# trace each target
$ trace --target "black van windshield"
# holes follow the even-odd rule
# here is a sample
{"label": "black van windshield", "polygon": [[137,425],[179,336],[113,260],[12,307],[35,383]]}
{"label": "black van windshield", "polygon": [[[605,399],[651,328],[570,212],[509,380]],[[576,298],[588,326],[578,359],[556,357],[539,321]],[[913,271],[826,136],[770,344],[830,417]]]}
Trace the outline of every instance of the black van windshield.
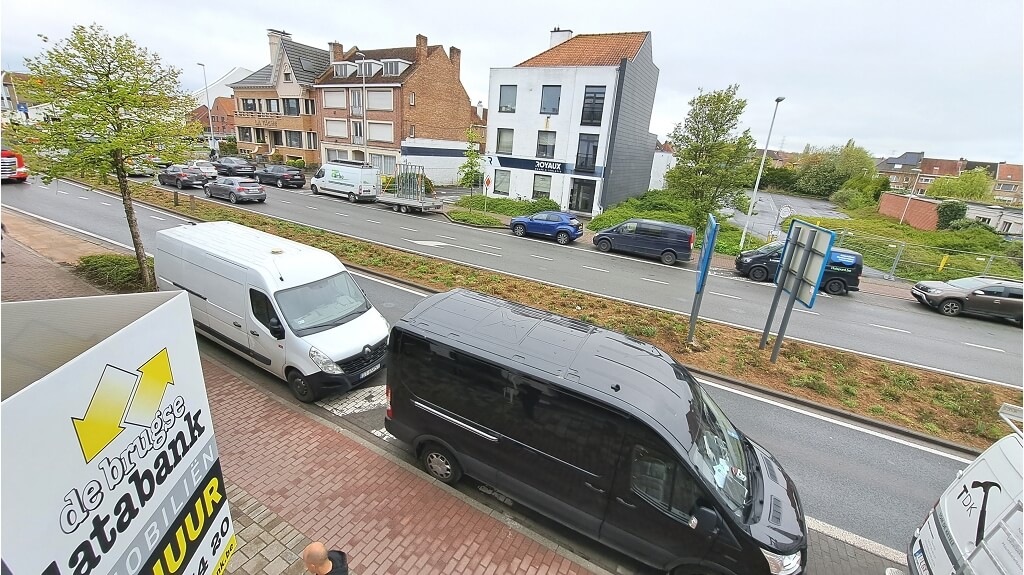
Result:
{"label": "black van windshield", "polygon": [[722,499],[737,517],[742,517],[750,488],[750,477],[747,459],[740,434],[713,400],[698,383],[690,378],[693,397],[691,401],[691,411],[686,415],[693,441],[689,456],[693,466],[704,478],[708,485],[716,487]]}
{"label": "black van windshield", "polygon": [[754,251],[759,254],[772,254],[777,252],[781,250],[784,246],[784,242],[780,241],[775,241],[777,242],[772,242],[758,248]]}
{"label": "black van windshield", "polygon": [[371,307],[359,287],[346,271],[335,275],[300,286],[278,292],[275,297],[286,321],[295,334],[301,336],[344,324],[357,317]]}

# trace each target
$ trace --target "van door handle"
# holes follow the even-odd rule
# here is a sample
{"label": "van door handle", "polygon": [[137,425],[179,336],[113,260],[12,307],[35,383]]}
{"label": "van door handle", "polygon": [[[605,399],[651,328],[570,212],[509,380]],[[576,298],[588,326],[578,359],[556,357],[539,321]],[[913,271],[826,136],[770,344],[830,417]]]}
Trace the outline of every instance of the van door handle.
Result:
{"label": "van door handle", "polygon": [[259,337],[259,333],[253,330],[250,330],[250,334],[256,337]]}
{"label": "van door handle", "polygon": [[616,497],[616,501],[626,507],[632,509],[636,507],[636,505],[629,503],[621,498],[622,497]]}
{"label": "van door handle", "polygon": [[242,325],[238,322],[233,322],[233,325],[237,328],[241,329],[242,327]]}
{"label": "van door handle", "polygon": [[592,490],[599,493],[605,493],[605,490],[597,487],[592,484],[589,482],[584,482],[584,485],[591,489]]}

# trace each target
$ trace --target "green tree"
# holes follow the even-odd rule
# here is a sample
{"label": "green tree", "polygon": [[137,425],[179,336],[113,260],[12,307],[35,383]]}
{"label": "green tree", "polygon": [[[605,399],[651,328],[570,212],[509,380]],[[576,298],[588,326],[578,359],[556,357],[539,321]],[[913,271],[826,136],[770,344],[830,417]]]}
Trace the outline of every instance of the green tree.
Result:
{"label": "green tree", "polygon": [[808,145],[801,155],[796,189],[805,194],[826,197],[830,196],[843,187],[849,179],[861,177],[874,177],[876,173],[874,161],[867,150],[856,145],[853,140],[849,140],[844,147],[815,148]]}
{"label": "green tree", "polygon": [[774,188],[785,191],[795,191],[798,178],[797,172],[791,168],[781,167],[777,168],[766,164],[763,172],[760,187],[762,189]]}
{"label": "green tree", "polygon": [[984,168],[975,168],[977,169],[961,173],[958,178],[946,177],[936,179],[928,189],[928,195],[938,197],[949,197],[967,200],[989,201],[993,199],[993,187],[995,182]]}
{"label": "green tree", "polygon": [[846,145],[837,152],[835,162],[837,171],[848,179],[859,177],[874,177],[876,174],[875,161],[867,149],[857,146],[851,138]]}
{"label": "green tree", "polygon": [[479,150],[480,138],[476,132],[471,129],[466,129],[467,147],[463,154],[467,160],[459,167],[458,172],[459,178],[458,185],[463,187],[472,188],[478,187],[483,179],[483,173],[481,168],[482,160],[482,155]]}
{"label": "green tree", "polygon": [[746,100],[737,98],[738,85],[731,85],[726,89],[704,93],[702,89],[689,103],[690,110],[684,122],[676,125],[671,135],[677,161],[675,166],[666,172],[666,188],[692,205],[692,212],[696,221],[691,223],[702,225],[709,213],[732,204],[736,195],[743,193],[743,189],[752,185],[757,167],[753,161],[754,141],[748,129],[738,132],[739,120],[746,106]]}
{"label": "green tree", "polygon": [[956,200],[942,201],[937,208],[938,219],[937,224],[937,229],[949,229],[951,222],[966,218],[967,208],[966,203]]}
{"label": "green tree", "polygon": [[186,159],[189,149],[188,138],[197,138],[201,131],[199,123],[187,123],[188,115],[195,105],[194,100],[180,89],[180,70],[163,64],[159,56],[136,44],[126,35],[112,37],[100,25],[75,26],[69,37],[54,44],[39,56],[25,60],[30,79],[17,85],[17,90],[26,100],[48,102],[57,121],[13,127],[14,138],[30,155],[42,159],[44,181],[66,176],[87,176],[105,180],[110,173],[115,176],[133,243],[142,283],[149,289],[155,289],[155,280],[147,260],[131,198],[131,186],[127,176],[129,163],[146,163],[151,155],[159,153],[164,160],[179,161]]}

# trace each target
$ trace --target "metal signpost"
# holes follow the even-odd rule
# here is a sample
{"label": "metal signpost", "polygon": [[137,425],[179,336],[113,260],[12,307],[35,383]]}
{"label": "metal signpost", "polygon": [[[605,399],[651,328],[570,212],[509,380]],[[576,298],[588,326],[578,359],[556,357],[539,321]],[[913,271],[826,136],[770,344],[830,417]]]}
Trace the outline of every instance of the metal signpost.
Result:
{"label": "metal signpost", "polygon": [[697,280],[696,285],[696,292],[690,316],[690,323],[687,341],[692,344],[696,324],[702,299],[703,290],[710,266],[710,259],[714,252],[714,247],[717,237],[719,225],[714,216],[709,213],[701,250]]}
{"label": "metal signpost", "polygon": [[834,232],[799,220],[793,220],[791,225],[775,280],[777,286],[759,346],[760,350],[765,348],[777,308],[783,291],[787,292],[789,296],[771,357],[771,363],[776,362],[795,302],[799,301],[809,309],[813,307],[835,237]]}

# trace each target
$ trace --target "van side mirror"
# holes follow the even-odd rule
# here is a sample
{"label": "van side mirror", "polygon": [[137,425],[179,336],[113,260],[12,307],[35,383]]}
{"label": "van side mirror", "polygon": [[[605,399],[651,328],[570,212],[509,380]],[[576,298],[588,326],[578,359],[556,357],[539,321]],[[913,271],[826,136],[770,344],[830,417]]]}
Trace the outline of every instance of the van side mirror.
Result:
{"label": "van side mirror", "polygon": [[285,339],[285,331],[278,318],[276,317],[271,317],[269,320],[269,330],[272,336],[279,340]]}
{"label": "van side mirror", "polygon": [[717,531],[718,521],[718,515],[714,510],[703,506],[698,506],[691,517],[689,525],[696,533],[706,537],[709,537]]}

